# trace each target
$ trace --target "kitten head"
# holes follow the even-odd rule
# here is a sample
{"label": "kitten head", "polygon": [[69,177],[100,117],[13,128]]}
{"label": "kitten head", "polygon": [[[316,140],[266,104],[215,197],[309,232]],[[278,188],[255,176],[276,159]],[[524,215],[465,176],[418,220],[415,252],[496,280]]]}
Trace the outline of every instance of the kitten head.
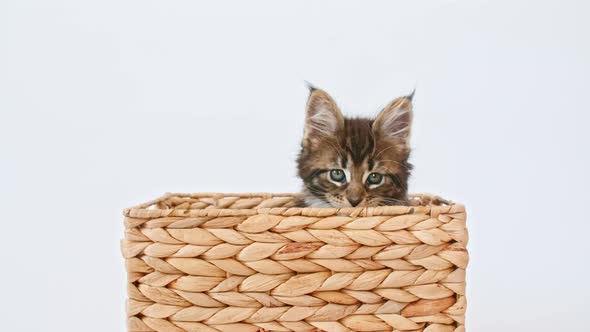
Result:
{"label": "kitten head", "polygon": [[412,95],[396,99],[386,106],[375,119],[353,118],[345,118],[332,98],[324,91],[312,88],[307,104],[305,124],[301,150],[298,160],[298,173],[304,183],[303,198],[306,206],[323,207],[375,206],[382,205],[405,205],[407,200],[407,182],[412,166],[408,162],[410,151],[409,141],[412,118]]}

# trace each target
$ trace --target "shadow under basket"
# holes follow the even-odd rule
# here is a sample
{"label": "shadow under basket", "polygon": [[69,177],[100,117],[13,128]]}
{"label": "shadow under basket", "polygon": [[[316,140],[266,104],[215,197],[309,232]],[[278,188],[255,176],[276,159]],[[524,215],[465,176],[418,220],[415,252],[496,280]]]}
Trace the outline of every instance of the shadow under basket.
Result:
{"label": "shadow under basket", "polygon": [[465,290],[465,271],[468,262],[465,206],[458,204],[431,205],[429,196],[412,195],[413,206],[390,206],[366,208],[295,208],[297,194],[168,194],[159,199],[125,210],[125,238],[121,243],[128,273],[128,331],[164,331],[168,332],[201,331],[392,331],[463,332],[466,305]]}

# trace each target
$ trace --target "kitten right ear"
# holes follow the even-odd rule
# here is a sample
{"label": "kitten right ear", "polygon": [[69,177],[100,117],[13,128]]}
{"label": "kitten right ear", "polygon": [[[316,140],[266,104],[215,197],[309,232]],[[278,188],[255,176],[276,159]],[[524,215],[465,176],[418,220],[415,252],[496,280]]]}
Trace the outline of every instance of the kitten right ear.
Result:
{"label": "kitten right ear", "polygon": [[315,88],[310,85],[310,95],[307,102],[306,111],[306,117],[304,129],[304,136],[303,140],[304,144],[308,141],[317,141],[327,137],[332,137],[344,127],[344,118],[334,100],[325,91]]}
{"label": "kitten right ear", "polygon": [[410,152],[410,147],[409,143],[413,116],[412,105],[412,100],[414,92],[409,96],[397,98],[384,108],[374,121],[373,126],[373,130],[377,136],[387,140],[398,147],[401,151]]}

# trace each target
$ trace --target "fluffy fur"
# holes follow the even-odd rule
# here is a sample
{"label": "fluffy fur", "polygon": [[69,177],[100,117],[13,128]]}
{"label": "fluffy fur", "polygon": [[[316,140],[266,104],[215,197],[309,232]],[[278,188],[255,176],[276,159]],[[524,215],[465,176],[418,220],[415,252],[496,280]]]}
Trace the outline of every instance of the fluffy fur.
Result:
{"label": "fluffy fur", "polygon": [[[304,182],[303,197],[299,205],[314,207],[339,207],[393,205],[407,205],[407,184],[412,166],[408,161],[410,150],[409,142],[412,119],[412,95],[395,99],[383,109],[375,119],[359,118],[345,118],[331,96],[323,90],[310,87],[310,95],[307,102],[304,134],[298,159],[298,174]],[[372,180],[381,179],[380,184],[370,180],[370,176]],[[344,174],[344,180],[339,178]]]}

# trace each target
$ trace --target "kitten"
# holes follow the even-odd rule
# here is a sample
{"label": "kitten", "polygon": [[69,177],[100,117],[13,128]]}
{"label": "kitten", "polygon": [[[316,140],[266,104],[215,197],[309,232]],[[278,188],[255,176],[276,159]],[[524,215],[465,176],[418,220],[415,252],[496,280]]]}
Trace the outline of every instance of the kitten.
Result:
{"label": "kitten", "polygon": [[310,95],[307,102],[304,134],[298,159],[298,174],[304,182],[303,196],[299,205],[313,207],[345,207],[391,205],[408,205],[407,184],[412,166],[408,161],[410,150],[409,142],[412,119],[412,95],[395,99],[383,109],[375,119],[359,118],[345,118],[330,95],[324,91],[310,86]]}

